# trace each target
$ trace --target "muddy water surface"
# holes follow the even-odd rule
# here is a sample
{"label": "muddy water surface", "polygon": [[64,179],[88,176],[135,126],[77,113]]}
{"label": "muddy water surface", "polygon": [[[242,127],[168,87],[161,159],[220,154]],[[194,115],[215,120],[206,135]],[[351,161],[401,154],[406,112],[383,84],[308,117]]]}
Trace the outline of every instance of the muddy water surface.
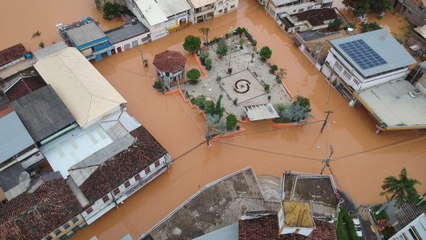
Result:
{"label": "muddy water surface", "polygon": [[[379,195],[382,179],[389,175],[395,175],[405,166],[410,175],[425,183],[418,188],[422,194],[426,189],[425,134],[419,131],[386,132],[379,136],[375,136],[375,123],[365,110],[361,108],[353,109],[349,107],[347,101],[328,85],[323,77],[297,49],[288,36],[283,33],[255,0],[241,0],[238,10],[227,15],[174,33],[167,37],[124,53],[107,58],[94,65],[128,101],[129,112],[137,118],[159,141],[171,154],[176,161],[167,172],[138,192],[117,209],[112,211],[93,224],[78,232],[74,239],[88,239],[95,235],[100,239],[118,239],[129,233],[135,238],[158,222],[205,184],[245,167],[252,166],[257,174],[266,174],[280,176],[286,170],[309,172],[320,172],[322,165],[321,161],[328,155],[328,146],[333,145],[335,152],[331,167],[338,186],[344,191],[357,203],[373,203],[385,200]],[[273,52],[271,63],[287,69],[288,75],[285,83],[293,94],[306,96],[311,99],[313,116],[305,127],[282,129],[271,128],[267,122],[263,122],[241,125],[248,130],[240,134],[219,140],[210,147],[204,145],[194,148],[202,142],[206,126],[203,117],[185,103],[179,94],[162,95],[153,90],[152,85],[155,78],[155,70],[151,63],[154,55],[166,49],[182,51],[182,40],[188,34],[200,35],[198,29],[203,26],[211,28],[210,38],[226,33],[231,28],[238,26],[246,27],[257,39],[259,48],[265,45],[270,46]],[[95,14],[94,6],[85,1],[86,8],[74,12],[67,17],[73,19],[90,13]],[[15,36],[8,36],[10,42],[6,44],[2,40],[1,45],[11,45],[33,32],[32,27]],[[50,36],[55,36],[54,23],[67,21],[61,20],[62,16],[51,15],[57,19],[36,20],[50,25],[42,27],[53,28]],[[334,112],[324,133],[320,134],[321,123],[328,109]],[[141,49],[145,59],[150,61],[149,68],[144,68],[141,63]],[[197,66],[191,56],[187,55],[188,67]],[[61,2],[57,7],[61,9],[65,3]],[[11,27],[3,26],[6,30],[11,31]]]}

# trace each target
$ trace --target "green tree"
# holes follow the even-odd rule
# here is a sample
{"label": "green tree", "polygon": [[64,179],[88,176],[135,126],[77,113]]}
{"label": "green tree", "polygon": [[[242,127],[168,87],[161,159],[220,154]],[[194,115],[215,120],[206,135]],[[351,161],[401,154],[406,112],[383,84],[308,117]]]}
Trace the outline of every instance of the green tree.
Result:
{"label": "green tree", "polygon": [[247,32],[246,31],[246,29],[245,28],[237,27],[235,31],[239,36],[241,38],[243,33]]}
{"label": "green tree", "polygon": [[209,43],[208,34],[210,30],[208,27],[201,27],[199,30],[199,32],[203,34],[204,36],[204,40],[205,44],[208,44]]}
{"label": "green tree", "polygon": [[259,53],[262,59],[262,60],[266,60],[271,58],[272,54],[272,52],[270,48],[266,46],[265,46],[261,48],[260,53]]}
{"label": "green tree", "polygon": [[119,4],[114,2],[114,4],[108,1],[104,3],[103,10],[103,18],[109,20],[110,20],[116,17],[120,17],[123,7]]}
{"label": "green tree", "polygon": [[194,68],[190,70],[189,70],[186,75],[187,75],[188,80],[189,78],[189,83],[193,85],[197,84],[198,83],[198,79],[199,79],[201,75],[200,71]]}
{"label": "green tree", "polygon": [[228,51],[228,47],[225,41],[220,41],[218,44],[218,46],[216,50],[216,54],[217,54],[219,58],[221,58],[226,55]]}
{"label": "green tree", "polygon": [[235,115],[233,114],[229,114],[226,118],[226,128],[227,130],[231,130],[235,129],[236,126],[238,121]]}
{"label": "green tree", "polygon": [[286,70],[282,68],[281,67],[278,71],[277,75],[278,79],[282,81],[286,76],[287,74]]}
{"label": "green tree", "polygon": [[342,21],[340,19],[336,19],[328,25],[328,29],[332,31],[338,31],[340,28],[342,24]]}
{"label": "green tree", "polygon": [[221,117],[223,116],[224,109],[221,105],[221,101],[223,96],[224,95],[220,94],[215,107],[215,112],[213,112]]}
{"label": "green tree", "polygon": [[366,23],[362,25],[361,32],[363,33],[376,30],[381,29],[382,29],[380,25],[378,23],[374,22],[370,23]]}
{"label": "green tree", "polygon": [[200,48],[201,46],[201,42],[200,38],[192,35],[188,35],[185,39],[183,46],[183,48],[187,51],[191,53],[197,52]]}
{"label": "green tree", "polygon": [[276,65],[271,65],[269,72],[272,74],[273,74],[278,70],[278,66]]}
{"label": "green tree", "polygon": [[400,207],[405,202],[417,203],[419,200],[419,195],[414,186],[421,183],[418,180],[409,178],[407,172],[405,168],[400,171],[399,178],[393,176],[389,176],[385,178],[382,186],[383,192],[381,192],[381,195],[391,194],[391,199],[394,199],[397,207]]}
{"label": "green tree", "polygon": [[311,111],[310,106],[310,100],[307,98],[301,96],[297,96],[296,101],[296,102],[300,104],[300,106],[301,106],[307,109],[309,113]]}

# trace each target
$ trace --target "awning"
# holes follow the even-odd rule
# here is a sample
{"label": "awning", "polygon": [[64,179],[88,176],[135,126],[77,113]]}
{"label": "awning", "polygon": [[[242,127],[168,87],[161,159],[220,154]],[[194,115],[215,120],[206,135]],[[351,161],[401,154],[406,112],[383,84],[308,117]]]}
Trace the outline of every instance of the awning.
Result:
{"label": "awning", "polygon": [[244,110],[250,121],[254,121],[270,119],[278,118],[279,116],[275,109],[274,108],[271,103],[267,103],[269,104],[262,104],[256,105],[244,106]]}

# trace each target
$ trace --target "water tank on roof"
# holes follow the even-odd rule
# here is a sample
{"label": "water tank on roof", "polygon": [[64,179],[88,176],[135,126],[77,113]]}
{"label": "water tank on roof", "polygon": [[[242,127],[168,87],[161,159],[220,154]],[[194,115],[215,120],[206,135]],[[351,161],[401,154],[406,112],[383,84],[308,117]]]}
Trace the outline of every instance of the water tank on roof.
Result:
{"label": "water tank on roof", "polygon": [[33,57],[31,56],[33,56],[31,52],[29,52],[24,55],[25,59],[29,59]]}

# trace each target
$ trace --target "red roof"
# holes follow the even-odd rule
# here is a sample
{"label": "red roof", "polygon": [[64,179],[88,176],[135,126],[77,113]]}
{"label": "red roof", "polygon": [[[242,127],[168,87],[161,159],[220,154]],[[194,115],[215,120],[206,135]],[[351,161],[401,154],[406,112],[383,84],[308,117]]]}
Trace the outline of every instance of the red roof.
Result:
{"label": "red roof", "polygon": [[178,71],[184,69],[186,63],[186,59],[180,52],[167,50],[157,55],[156,54],[154,59],[153,64],[156,68],[162,72],[164,72],[173,73]]}
{"label": "red roof", "polygon": [[337,16],[336,12],[334,8],[323,8],[319,9],[314,9],[292,15],[292,17],[297,17],[298,21],[308,21],[312,26],[316,26],[323,25],[324,21],[333,20],[337,18]]}
{"label": "red roof", "polygon": [[1,51],[0,52],[0,66],[6,65],[7,64],[24,56],[27,51],[24,46],[20,43],[21,44],[18,44],[8,48]]}
{"label": "red roof", "polygon": [[334,225],[326,222],[315,220],[316,228],[313,232],[311,238],[308,238],[301,235],[296,234],[292,234],[280,235],[279,232],[278,219],[277,214],[273,214],[264,216],[252,219],[240,220],[239,223],[239,240],[266,240],[264,239],[273,240],[308,240],[306,239],[315,240],[337,240],[336,229]]}

